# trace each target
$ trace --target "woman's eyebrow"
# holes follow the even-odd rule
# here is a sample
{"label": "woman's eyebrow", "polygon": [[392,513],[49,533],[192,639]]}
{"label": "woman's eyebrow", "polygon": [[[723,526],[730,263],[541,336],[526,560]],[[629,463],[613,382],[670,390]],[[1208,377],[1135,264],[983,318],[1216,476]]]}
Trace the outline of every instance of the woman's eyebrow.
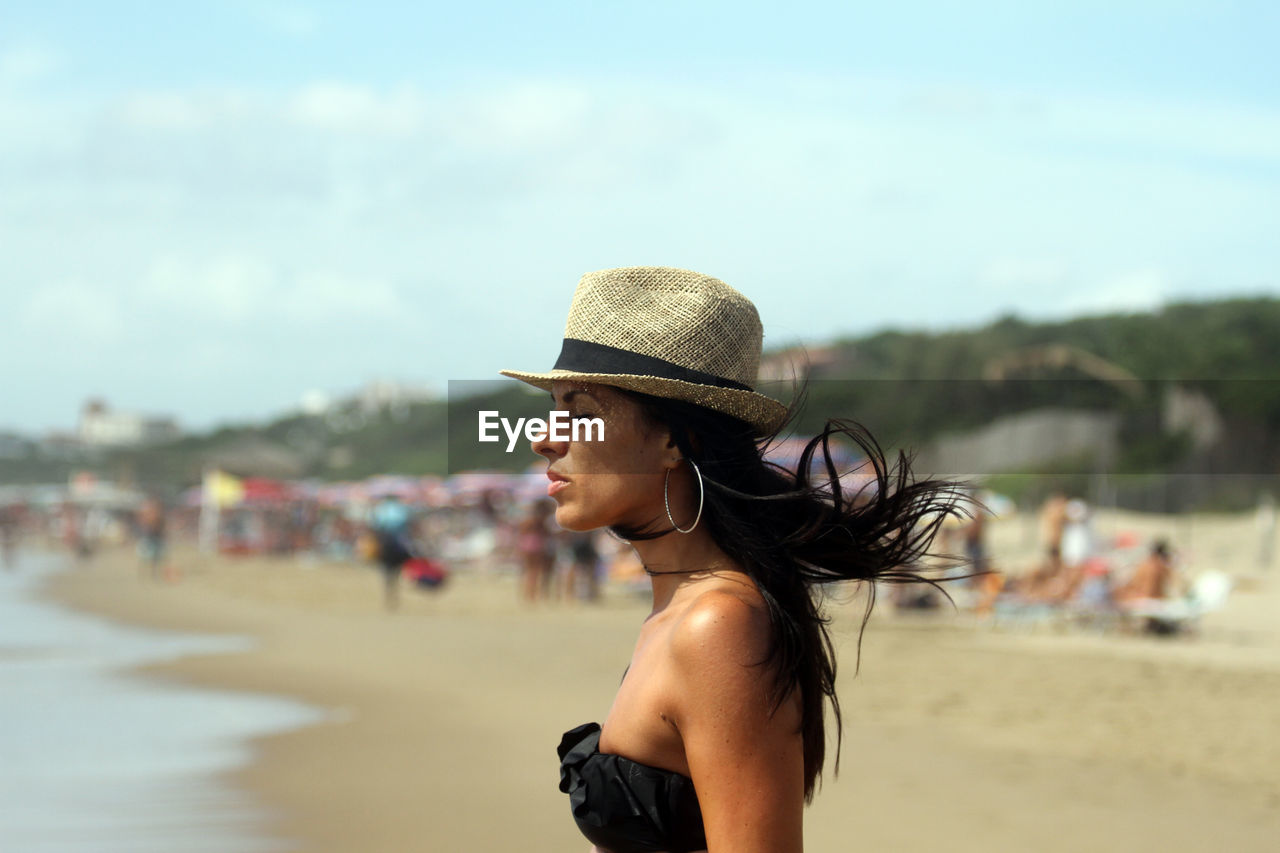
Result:
{"label": "woman's eyebrow", "polygon": [[588,391],[584,389],[579,389],[575,390],[571,390],[565,393],[562,401],[567,405],[575,396],[582,395],[590,398],[594,401],[598,402],[597,398]]}

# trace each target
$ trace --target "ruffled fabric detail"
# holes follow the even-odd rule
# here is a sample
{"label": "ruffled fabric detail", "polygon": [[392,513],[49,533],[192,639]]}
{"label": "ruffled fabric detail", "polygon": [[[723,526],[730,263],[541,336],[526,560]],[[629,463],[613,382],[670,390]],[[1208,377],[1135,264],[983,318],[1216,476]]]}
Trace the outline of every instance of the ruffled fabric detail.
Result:
{"label": "ruffled fabric detail", "polygon": [[617,853],[687,853],[706,849],[706,843],[699,804],[692,780],[680,774],[638,763],[618,755],[598,752],[601,727],[596,723],[585,723],[565,733],[558,748],[560,760],[560,790],[569,794],[573,816],[584,836],[595,845]]}

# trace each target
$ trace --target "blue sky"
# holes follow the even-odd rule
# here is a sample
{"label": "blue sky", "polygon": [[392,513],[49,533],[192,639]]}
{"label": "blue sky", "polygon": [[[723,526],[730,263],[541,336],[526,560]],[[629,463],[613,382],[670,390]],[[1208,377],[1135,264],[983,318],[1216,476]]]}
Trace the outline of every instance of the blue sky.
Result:
{"label": "blue sky", "polygon": [[1280,64],[1274,49],[1280,14],[1268,3],[1008,3],[788,4],[448,4],[0,2],[0,428],[70,428],[85,396],[101,395],[120,408],[174,414],[190,428],[281,413],[312,388],[338,393],[377,377],[426,382],[491,377],[500,367],[543,368],[554,359],[573,286],[582,271],[634,263],[684,266],[723,277],[758,303],[769,345],[819,341],[888,326],[970,326],[1011,311],[1035,318],[1153,307],[1171,299],[1280,292]]}

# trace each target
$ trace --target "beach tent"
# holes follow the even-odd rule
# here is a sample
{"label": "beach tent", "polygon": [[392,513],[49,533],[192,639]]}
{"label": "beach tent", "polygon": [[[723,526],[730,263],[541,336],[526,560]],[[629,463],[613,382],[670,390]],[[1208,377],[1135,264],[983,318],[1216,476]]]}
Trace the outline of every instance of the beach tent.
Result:
{"label": "beach tent", "polygon": [[[289,506],[292,502],[303,499],[305,491],[286,481],[260,477],[238,478],[215,468],[205,472],[200,497],[199,539],[201,551],[225,550],[222,542],[224,523],[223,512],[234,512],[236,519],[243,522],[246,511],[260,519],[268,511]],[[240,551],[247,549],[237,546]]]}
{"label": "beach tent", "polygon": [[363,489],[369,497],[376,500],[387,497],[396,497],[408,503],[417,503],[422,492],[418,479],[414,477],[401,475],[378,475],[363,481]]}
{"label": "beach tent", "polygon": [[456,474],[446,479],[444,483],[454,505],[459,505],[478,502],[487,494],[494,492],[509,495],[517,484],[513,476],[507,472],[489,471],[468,471]]}
{"label": "beach tent", "polygon": [[243,480],[240,504],[251,506],[267,506],[285,504],[302,498],[301,492],[292,484],[285,481],[259,477],[250,477]]}
{"label": "beach tent", "polygon": [[321,488],[313,485],[307,487],[285,481],[259,477],[239,478],[213,469],[205,474],[202,486],[187,490],[182,497],[183,504],[189,506],[214,506],[225,508],[247,505],[253,506],[274,505],[300,500],[314,499]]}

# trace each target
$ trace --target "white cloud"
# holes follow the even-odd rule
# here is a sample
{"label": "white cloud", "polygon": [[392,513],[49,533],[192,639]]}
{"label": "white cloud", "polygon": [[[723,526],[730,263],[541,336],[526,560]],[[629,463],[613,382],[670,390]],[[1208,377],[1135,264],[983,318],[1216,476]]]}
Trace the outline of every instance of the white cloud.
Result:
{"label": "white cloud", "polygon": [[200,260],[169,255],[157,259],[134,292],[137,304],[180,316],[200,326],[215,322],[226,328],[285,323],[307,323],[322,331],[331,325],[372,318],[393,321],[404,312],[404,306],[394,286],[373,276],[351,276],[334,270],[312,268],[294,272],[265,257],[242,254],[228,254]]}
{"label": "white cloud", "polygon": [[290,97],[284,113],[299,125],[327,130],[361,134],[407,135],[425,129],[429,105],[421,94],[410,88],[401,88],[384,94],[368,87],[332,82],[308,85]]}
{"label": "white cloud", "polygon": [[995,258],[984,265],[979,271],[977,277],[978,285],[999,293],[1016,292],[1025,288],[1052,288],[1061,286],[1069,280],[1069,265],[1060,258],[1034,258],[1005,256]]}
{"label": "white cloud", "polygon": [[1096,155],[1109,153],[1096,146],[1112,146],[1111,150],[1129,157],[1149,158],[1162,155],[1193,157],[1233,158],[1267,163],[1272,167],[1280,166],[1280,111],[1231,104],[1100,98],[1063,98],[1049,103],[1042,117],[1044,127],[1064,146],[1076,144],[1095,147],[1087,150]]}
{"label": "white cloud", "polygon": [[70,347],[82,359],[93,357],[86,347],[116,343],[122,338],[126,324],[121,305],[106,287],[95,287],[81,281],[58,281],[30,291],[17,313],[19,334],[31,335],[42,343],[41,353],[53,347]]}
{"label": "white cloud", "polygon": [[249,114],[252,105],[245,95],[232,91],[169,92],[152,91],[128,94],[110,113],[108,120],[132,131],[140,133],[177,131],[184,132],[204,131],[227,126]]}
{"label": "white cloud", "polygon": [[243,255],[224,255],[198,264],[185,259],[168,256],[154,261],[150,274],[125,292],[150,316],[174,316],[206,326],[244,323],[269,309],[279,288],[278,276],[271,263],[262,258]]}
{"label": "white cloud", "polygon": [[[611,112],[600,109],[596,94],[577,86],[548,82],[538,83],[519,83],[485,91],[475,91],[451,101],[441,116],[443,128],[455,144],[470,150],[525,151],[582,140],[589,117]],[[601,128],[592,128],[597,134]]]}
{"label": "white cloud", "polygon": [[1097,285],[1081,287],[1073,292],[1068,291],[1061,305],[1065,313],[1143,312],[1156,309],[1174,293],[1175,281],[1168,272],[1154,268],[1142,268],[1118,272],[1105,276]]}
{"label": "white cloud", "polygon": [[30,83],[52,75],[65,64],[61,54],[45,45],[35,44],[23,44],[0,50],[0,84],[9,83]]}
{"label": "white cloud", "polygon": [[232,256],[217,259],[205,269],[197,271],[189,283],[188,292],[197,304],[202,303],[218,317],[231,322],[250,320],[255,312],[267,310],[276,301],[272,298],[278,287],[278,279],[270,262],[256,257]]}
{"label": "white cloud", "polygon": [[364,319],[376,319],[391,322],[406,319],[408,311],[397,290],[390,283],[371,277],[353,277],[327,270],[312,270],[301,273],[286,290],[283,304],[290,306],[289,314],[299,319],[327,323],[341,323]]}

